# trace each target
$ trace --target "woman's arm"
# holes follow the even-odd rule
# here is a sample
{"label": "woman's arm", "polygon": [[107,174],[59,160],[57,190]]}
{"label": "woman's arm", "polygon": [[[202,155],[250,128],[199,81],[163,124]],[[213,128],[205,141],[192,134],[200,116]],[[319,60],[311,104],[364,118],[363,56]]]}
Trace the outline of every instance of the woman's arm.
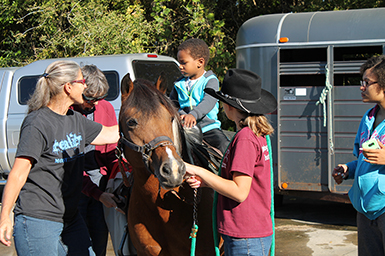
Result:
{"label": "woman's arm", "polygon": [[12,222],[10,218],[10,214],[18,196],[27,179],[34,160],[33,158],[21,157],[17,157],[14,164],[12,169],[8,177],[6,185],[3,192],[2,204],[2,208],[0,216],[0,242],[7,246],[11,245],[12,226]]}
{"label": "woman's arm", "polygon": [[222,178],[207,170],[203,168],[186,163],[186,175],[190,177],[186,181],[190,184],[195,183],[195,175],[207,186],[215,190],[220,194],[233,200],[240,203],[244,201],[248,197],[250,190],[252,181],[252,177],[246,175],[239,172],[233,172],[233,179],[231,180]]}
{"label": "woman's arm", "polygon": [[108,144],[117,143],[119,139],[119,129],[118,125],[114,125],[116,126],[112,126],[106,127],[108,126],[103,126],[101,131],[97,137],[93,140],[91,144],[94,145],[103,145]]}

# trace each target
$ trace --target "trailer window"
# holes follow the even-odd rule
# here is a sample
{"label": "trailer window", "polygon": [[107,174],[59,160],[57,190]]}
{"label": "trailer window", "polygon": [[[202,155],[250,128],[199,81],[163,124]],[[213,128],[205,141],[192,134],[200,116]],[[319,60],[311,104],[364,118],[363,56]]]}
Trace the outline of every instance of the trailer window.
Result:
{"label": "trailer window", "polygon": [[333,69],[334,79],[334,86],[359,86],[359,82],[361,78],[360,72],[360,68],[366,61],[368,59],[374,56],[382,55],[382,46],[354,46],[350,47],[333,47],[334,57]]}
{"label": "trailer window", "polygon": [[[18,88],[18,101],[20,105],[27,105],[28,101],[34,92],[36,85],[37,82],[40,77],[40,75],[36,76],[26,76],[19,79]],[[120,92],[119,89],[119,74],[115,71],[103,71],[107,79],[109,86],[108,96],[107,96],[106,100],[110,101],[114,100],[118,97]]]}
{"label": "trailer window", "polygon": [[359,86],[360,84],[361,77],[360,74],[337,74],[335,75],[334,76],[334,86]]}
{"label": "trailer window", "polygon": [[325,80],[326,78],[324,74],[314,74],[312,75],[281,75],[280,78],[280,86],[283,87],[287,87],[306,86],[325,86]]}
{"label": "trailer window", "polygon": [[380,46],[365,46],[357,47],[359,46],[349,47],[334,47],[334,61],[349,61],[366,60],[373,56],[375,56],[382,55],[383,49],[382,51],[383,47],[382,45]]}
{"label": "trailer window", "polygon": [[327,53],[326,48],[307,48],[303,49],[281,49],[280,52],[280,62],[314,62],[327,61]]}
{"label": "trailer window", "polygon": [[295,48],[293,49],[280,49],[279,56],[280,54],[279,75],[279,83],[281,87],[310,86],[325,86],[325,77],[324,72],[327,61],[327,48],[309,48],[301,49]]}
{"label": "trailer window", "polygon": [[173,87],[173,84],[181,75],[179,68],[175,62],[167,61],[152,61],[138,60],[134,60],[132,63],[135,75],[135,78],[140,78],[149,80],[155,83],[162,71],[166,74],[167,78],[167,94],[168,96]]}

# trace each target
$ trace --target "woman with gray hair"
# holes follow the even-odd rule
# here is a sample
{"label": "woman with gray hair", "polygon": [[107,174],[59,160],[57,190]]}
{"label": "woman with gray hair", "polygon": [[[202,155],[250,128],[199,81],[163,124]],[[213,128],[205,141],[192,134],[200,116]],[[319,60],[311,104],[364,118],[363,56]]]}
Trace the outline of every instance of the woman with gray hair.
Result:
{"label": "woman with gray hair", "polygon": [[[78,208],[87,225],[92,243],[92,248],[97,256],[105,256],[108,242],[108,231],[111,226],[110,222],[114,222],[120,219],[126,220],[125,213],[117,207],[117,202],[121,201],[112,193],[106,192],[106,187],[108,179],[117,161],[115,154],[117,143],[97,146],[89,145],[85,148],[85,159],[83,187],[82,193],[80,197]],[[106,126],[118,125],[114,107],[107,101],[103,99],[107,96],[109,87],[107,79],[101,70],[94,65],[86,65],[81,68],[83,76],[86,80],[87,86],[83,93],[84,104],[71,106],[72,108],[80,113],[86,118]],[[117,252],[124,230],[124,222],[120,228],[120,236],[116,237],[117,230],[113,228],[110,229],[111,240],[115,250]],[[109,217],[107,224],[105,220],[105,211]]]}
{"label": "woman with gray hair", "polygon": [[82,187],[84,160],[84,147],[90,144],[100,145],[118,142],[119,137],[117,125],[109,127],[103,126],[85,118],[77,112],[69,109],[70,105],[83,103],[82,93],[87,86],[78,64],[72,61],[56,61],[49,65],[37,83],[35,91],[30,100],[28,113],[22,124],[19,143],[14,164],[3,192],[2,207],[0,218],[0,241],[7,246],[11,245],[12,222],[9,215],[15,202],[14,217],[15,215],[14,233],[15,247],[18,255],[94,255],[86,227],[77,210],[77,206]]}

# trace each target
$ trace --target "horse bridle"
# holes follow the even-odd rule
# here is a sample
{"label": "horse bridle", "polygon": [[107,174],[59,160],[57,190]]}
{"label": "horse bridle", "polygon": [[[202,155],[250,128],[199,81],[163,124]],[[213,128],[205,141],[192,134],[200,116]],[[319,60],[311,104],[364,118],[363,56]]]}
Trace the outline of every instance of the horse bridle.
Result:
{"label": "horse bridle", "polygon": [[157,148],[163,146],[171,146],[175,147],[174,143],[173,142],[169,137],[165,136],[161,136],[157,137],[146,144],[142,146],[140,146],[127,139],[121,131],[120,136],[119,144],[123,144],[132,150],[136,152],[141,153],[142,157],[142,159],[147,169],[150,173],[155,175],[154,171],[152,171],[149,162],[149,158],[150,160],[153,151]]}

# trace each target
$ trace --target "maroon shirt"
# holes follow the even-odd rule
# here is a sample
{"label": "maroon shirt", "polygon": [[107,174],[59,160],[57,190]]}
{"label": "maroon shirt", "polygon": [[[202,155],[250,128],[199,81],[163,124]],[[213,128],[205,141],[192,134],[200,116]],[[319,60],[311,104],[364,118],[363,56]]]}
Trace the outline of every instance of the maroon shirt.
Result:
{"label": "maroon shirt", "polygon": [[[114,144],[98,145],[95,146],[95,157],[100,169],[101,174],[109,176],[110,173],[114,166],[117,161],[115,154],[115,149],[118,143],[112,143]],[[105,126],[112,126],[117,125],[117,121],[115,112],[114,108],[111,103],[105,100],[100,100],[95,107],[94,116],[94,121],[101,124]],[[84,171],[83,187],[82,191],[84,194],[97,200],[99,199],[105,188],[101,189],[96,185],[92,182],[88,175]],[[81,109],[80,106],[73,105],[71,108],[81,113]]]}
{"label": "maroon shirt", "polygon": [[221,168],[221,177],[228,179],[232,179],[232,174],[234,171],[242,173],[252,177],[252,182],[249,194],[245,201],[239,203],[233,200],[218,194],[217,217],[219,233],[233,237],[242,238],[252,238],[269,236],[273,234],[271,217],[270,216],[271,199],[270,160],[265,136],[257,137],[247,126],[238,132],[229,146],[224,157]]}

